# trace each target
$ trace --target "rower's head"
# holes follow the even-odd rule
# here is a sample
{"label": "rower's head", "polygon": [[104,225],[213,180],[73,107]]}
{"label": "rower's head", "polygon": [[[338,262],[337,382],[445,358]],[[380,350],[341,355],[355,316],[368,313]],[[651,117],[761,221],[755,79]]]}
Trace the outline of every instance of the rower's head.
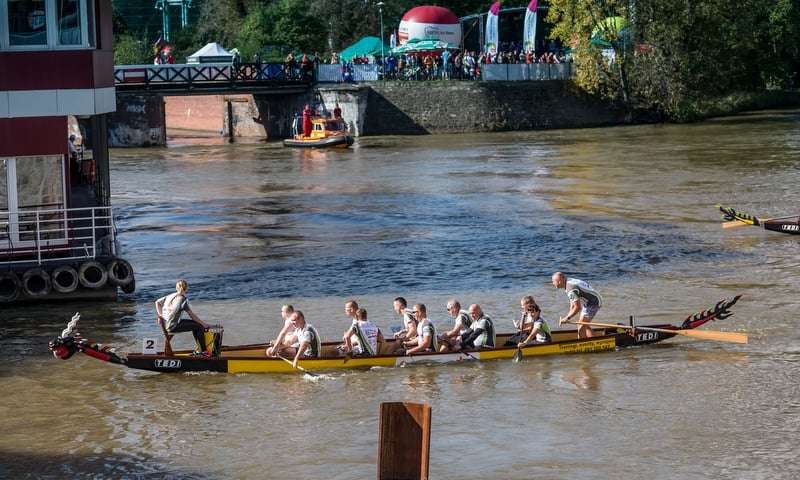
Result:
{"label": "rower's head", "polygon": [[556,289],[562,289],[566,287],[566,277],[564,273],[560,272],[557,272],[552,275],[552,283]]}
{"label": "rower's head", "polygon": [[402,315],[404,311],[407,307],[407,302],[405,298],[403,297],[396,297],[394,300],[393,305],[396,312],[397,313]]}
{"label": "rower's head", "polygon": [[185,294],[188,290],[188,283],[186,280],[182,279],[176,283],[176,292],[181,295]]}
{"label": "rower's head", "polygon": [[523,311],[532,313],[540,310],[533,296],[528,295],[523,297],[520,302]]}
{"label": "rower's head", "polygon": [[298,328],[302,328],[304,327],[306,322],[305,321],[303,313],[299,310],[295,310],[293,314],[291,315],[290,320],[295,327]]}
{"label": "rower's head", "polygon": [[354,318],[359,307],[358,306],[357,302],[354,300],[349,300],[345,305],[345,314],[346,314],[348,318]]}
{"label": "rower's head", "polygon": [[483,314],[481,307],[477,304],[473,304],[469,307],[468,311],[471,317],[475,319],[479,319]]}
{"label": "rower's head", "polygon": [[446,306],[446,310],[452,315],[450,316],[456,317],[459,313],[461,308],[460,304],[457,300],[453,299],[452,299],[447,302]]}

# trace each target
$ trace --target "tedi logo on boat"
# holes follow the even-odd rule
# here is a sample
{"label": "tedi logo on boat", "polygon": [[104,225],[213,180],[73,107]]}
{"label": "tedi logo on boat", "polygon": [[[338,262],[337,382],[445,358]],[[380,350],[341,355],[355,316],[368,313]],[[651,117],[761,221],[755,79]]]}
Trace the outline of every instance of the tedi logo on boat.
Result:
{"label": "tedi logo on boat", "polygon": [[164,368],[177,369],[181,367],[182,361],[177,359],[155,359],[155,367]]}
{"label": "tedi logo on boat", "polygon": [[800,231],[800,225],[782,225],[781,228],[785,231]]}
{"label": "tedi logo on boat", "polygon": [[656,332],[646,332],[642,333],[637,333],[635,337],[636,338],[636,342],[643,342],[656,340],[658,337],[658,333]]}

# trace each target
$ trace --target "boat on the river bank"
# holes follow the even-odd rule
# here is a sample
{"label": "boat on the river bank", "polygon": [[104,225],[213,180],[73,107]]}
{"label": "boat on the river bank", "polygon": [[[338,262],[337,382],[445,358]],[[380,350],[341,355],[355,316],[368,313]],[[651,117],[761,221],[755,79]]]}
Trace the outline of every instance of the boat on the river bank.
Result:
{"label": "boat on the river bank", "polygon": [[353,137],[348,134],[344,120],[340,118],[329,118],[315,117],[311,119],[312,127],[309,137],[302,134],[302,121],[301,117],[295,116],[292,130],[293,134],[292,138],[284,139],[283,144],[288,147],[313,148],[346,148],[350,146],[354,143]]}
{"label": "boat on the river bank", "polygon": [[[386,354],[371,356],[326,356],[334,351],[341,342],[323,342],[322,356],[318,358],[304,358],[300,360],[298,369],[313,375],[312,371],[404,366],[412,364],[429,364],[523,358],[547,355],[604,352],[626,347],[652,344],[681,335],[696,338],[746,343],[748,337],[743,333],[694,330],[710,321],[724,319],[732,315],[730,309],[742,295],[737,295],[730,300],[724,299],[709,308],[688,316],[679,326],[670,324],[637,326],[631,317],[627,325],[595,324],[594,337],[578,339],[576,330],[558,330],[552,332],[552,343],[532,344],[519,348],[513,345],[487,349],[450,352],[428,352],[411,355],[399,354]],[[56,358],[67,360],[78,351],[97,359],[135,369],[159,372],[283,373],[295,371],[291,363],[287,358],[266,356],[267,343],[235,346],[221,346],[222,338],[221,327],[217,333],[207,334],[209,355],[194,356],[191,351],[175,351],[170,355],[156,351],[118,355],[110,346],[98,344],[81,336],[75,329],[80,314],[76,314],[58,338],[50,342],[49,347]],[[516,333],[504,333],[496,335],[496,345],[501,345]]]}
{"label": "boat on the river bank", "polygon": [[789,216],[764,219],[760,219],[752,215],[727,207],[716,205],[723,214],[723,218],[727,221],[723,223],[723,228],[732,228],[746,225],[755,226],[760,226],[766,230],[795,235],[800,235],[800,215],[793,215]]}

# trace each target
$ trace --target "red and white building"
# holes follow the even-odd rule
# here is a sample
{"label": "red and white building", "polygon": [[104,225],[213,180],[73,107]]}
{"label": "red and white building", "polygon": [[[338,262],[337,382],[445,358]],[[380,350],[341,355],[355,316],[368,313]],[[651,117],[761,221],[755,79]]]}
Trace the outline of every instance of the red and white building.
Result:
{"label": "red and white building", "polygon": [[[108,151],[106,137],[106,113],[116,111],[111,0],[0,0],[0,303],[33,300],[116,297],[118,287],[129,293],[133,291],[133,273],[129,264],[117,257],[115,233],[109,199]],[[92,147],[92,158],[85,156],[71,168],[69,146],[70,120],[80,119],[81,130],[82,144]]]}

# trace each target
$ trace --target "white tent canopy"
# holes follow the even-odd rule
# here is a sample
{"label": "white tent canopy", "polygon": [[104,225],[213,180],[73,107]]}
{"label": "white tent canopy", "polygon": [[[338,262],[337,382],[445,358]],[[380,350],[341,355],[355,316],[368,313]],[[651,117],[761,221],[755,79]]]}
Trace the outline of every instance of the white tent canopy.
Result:
{"label": "white tent canopy", "polygon": [[230,63],[232,60],[234,55],[216,42],[209,43],[193,54],[187,57],[187,63]]}

